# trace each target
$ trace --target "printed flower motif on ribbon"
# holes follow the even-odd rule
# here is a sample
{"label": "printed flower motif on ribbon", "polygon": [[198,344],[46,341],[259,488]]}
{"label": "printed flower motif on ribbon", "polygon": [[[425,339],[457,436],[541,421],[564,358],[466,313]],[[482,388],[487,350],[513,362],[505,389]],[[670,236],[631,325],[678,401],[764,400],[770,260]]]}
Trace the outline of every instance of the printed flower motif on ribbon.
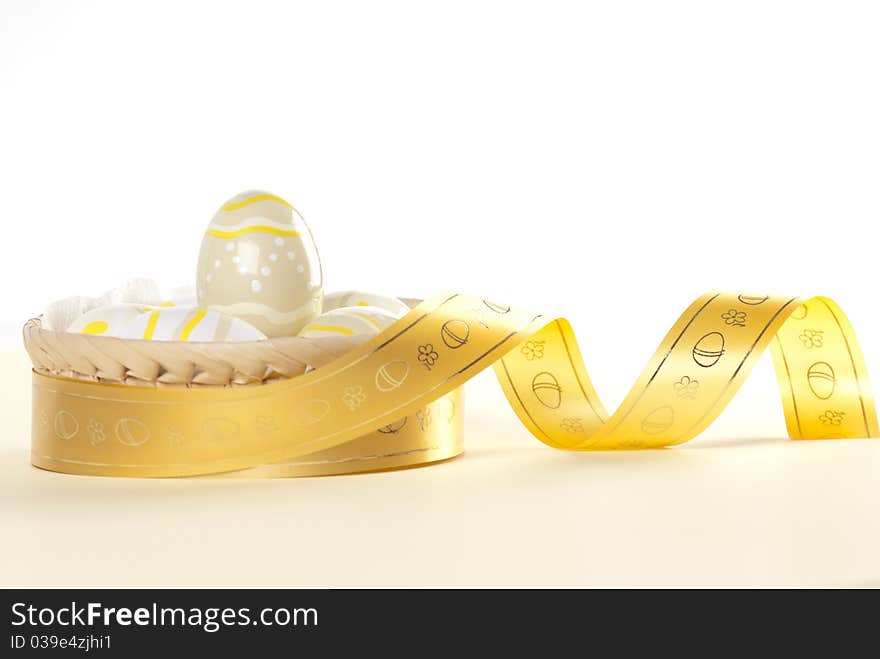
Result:
{"label": "printed flower motif on ribbon", "polygon": [[584,427],[581,418],[577,417],[567,417],[562,420],[560,427],[567,432],[576,433],[584,432]]}
{"label": "printed flower motif on ribbon", "polygon": [[543,358],[544,352],[544,341],[536,341],[530,340],[525,343],[521,349],[521,351],[525,358],[530,361]]}
{"label": "printed flower motif on ribbon", "polygon": [[353,386],[345,387],[344,389],[342,398],[343,402],[350,411],[354,410],[366,400],[366,395],[361,385]]}
{"label": "printed flower motif on ribbon", "polygon": [[820,348],[823,346],[823,330],[805,329],[802,334],[800,334],[799,338],[807,349]]}
{"label": "printed flower motif on ribbon", "polygon": [[181,431],[174,425],[167,426],[167,439],[170,446],[178,446],[184,443],[184,437]]}
{"label": "printed flower motif on ribbon", "polygon": [[98,421],[93,418],[88,421],[88,431],[91,445],[96,446],[100,445],[106,440],[106,436],[103,425]]}
{"label": "printed flower motif on ribbon", "polygon": [[825,425],[839,426],[842,422],[846,412],[830,410],[826,410],[823,414],[819,416],[819,420]]}
{"label": "printed flower motif on ribbon", "polygon": [[673,384],[674,391],[678,397],[694,400],[698,393],[700,384],[698,380],[690,378],[689,376],[683,376],[679,381]]}
{"label": "printed flower motif on ribbon", "polygon": [[416,418],[419,424],[420,429],[424,431],[431,425],[432,421],[432,414],[430,406],[423,409],[417,410],[416,414]]}
{"label": "printed flower motif on ribbon", "polygon": [[728,326],[735,326],[744,327],[747,316],[747,313],[736,309],[731,309],[721,315],[722,321],[723,319]]}
{"label": "printed flower motif on ribbon", "polygon": [[440,357],[431,343],[418,346],[418,361],[424,365],[429,371]]}

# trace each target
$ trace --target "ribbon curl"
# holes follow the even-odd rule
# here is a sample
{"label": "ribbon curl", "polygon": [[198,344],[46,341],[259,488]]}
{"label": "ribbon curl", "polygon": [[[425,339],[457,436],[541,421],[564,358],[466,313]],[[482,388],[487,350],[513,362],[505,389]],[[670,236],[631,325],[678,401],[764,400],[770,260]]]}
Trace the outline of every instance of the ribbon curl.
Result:
{"label": "ribbon curl", "polygon": [[463,450],[461,384],[491,364],[508,400],[525,426],[543,443],[564,450],[644,449],[678,445],[698,435],[721,413],[768,345],[772,352],[789,435],[794,439],[876,437],[880,432],[864,363],[854,331],[840,308],[827,297],[806,299],[712,292],[697,299],[674,324],[616,412],[609,416],[589,380],[570,323],[468,295],[449,293],[424,302],[383,333],[330,364],[292,380],[239,388],[166,389],[89,382],[34,373],[32,464],[65,473],[123,476],[186,476],[230,472],[251,476],[296,476],[335,474],[420,465],[456,456]]}

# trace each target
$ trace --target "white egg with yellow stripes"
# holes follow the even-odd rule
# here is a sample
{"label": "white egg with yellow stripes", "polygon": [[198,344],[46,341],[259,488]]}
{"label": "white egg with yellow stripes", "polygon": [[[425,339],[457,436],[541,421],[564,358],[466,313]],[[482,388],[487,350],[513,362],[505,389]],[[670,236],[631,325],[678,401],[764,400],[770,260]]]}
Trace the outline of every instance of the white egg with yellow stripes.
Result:
{"label": "white egg with yellow stripes", "polygon": [[411,310],[401,299],[359,291],[341,291],[328,294],[324,296],[323,311],[346,307],[368,306],[382,308],[400,318]]}
{"label": "white egg with yellow stripes", "polygon": [[255,327],[238,318],[215,311],[197,307],[170,307],[156,309],[140,315],[129,323],[119,335],[124,338],[163,341],[180,341],[199,342],[222,341],[232,342],[264,340],[266,336]]}
{"label": "white egg with yellow stripes", "polygon": [[399,318],[385,310],[377,307],[367,306],[337,308],[324,313],[306,326],[300,333],[299,337],[314,338],[329,336],[375,335],[394,323]]}
{"label": "white egg with yellow stripes", "polygon": [[122,303],[101,306],[91,310],[82,315],[69,325],[66,332],[119,337],[130,322],[141,315],[155,308],[147,305],[128,303]]}
{"label": "white egg with yellow stripes", "polygon": [[250,190],[227,201],[214,216],[204,235],[198,263],[196,288],[198,305],[243,319],[270,337],[293,336],[318,316],[322,308],[323,286],[320,261],[310,230],[297,210],[285,200],[268,192]]}

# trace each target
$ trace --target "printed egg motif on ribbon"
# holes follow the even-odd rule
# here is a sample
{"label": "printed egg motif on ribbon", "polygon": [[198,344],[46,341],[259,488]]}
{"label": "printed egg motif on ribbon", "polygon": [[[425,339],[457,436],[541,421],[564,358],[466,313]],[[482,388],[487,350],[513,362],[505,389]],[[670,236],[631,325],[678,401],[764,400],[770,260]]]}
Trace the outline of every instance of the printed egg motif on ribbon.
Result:
{"label": "printed egg motif on ribbon", "polygon": [[118,441],[125,446],[136,447],[144,444],[151,438],[151,434],[147,425],[143,422],[137,419],[129,418],[123,418],[116,423],[115,430],[115,434]]}
{"label": "printed egg motif on ribbon", "polygon": [[643,420],[641,426],[642,431],[652,435],[659,434],[666,431],[673,425],[675,417],[674,410],[671,406],[662,406],[655,409],[646,416]]}
{"label": "printed egg motif on ribbon", "polygon": [[808,314],[808,308],[806,304],[800,304],[791,315],[790,318],[797,320],[802,320],[806,318]]}
{"label": "printed egg motif on ribbon", "polygon": [[396,434],[400,432],[406,425],[409,417],[404,417],[404,418],[395,422],[386,425],[378,429],[378,432],[385,434]]}
{"label": "printed egg motif on ribbon", "polygon": [[328,401],[321,399],[315,399],[298,404],[295,407],[290,419],[297,425],[309,425],[320,422],[330,412],[331,406]]}
{"label": "printed egg motif on ribbon", "polygon": [[71,439],[77,435],[79,431],[79,423],[76,417],[71,413],[65,410],[59,410],[54,417],[54,428],[55,434],[59,439],[64,440]]}
{"label": "printed egg motif on ribbon", "polygon": [[508,305],[494,302],[490,300],[483,299],[483,303],[487,308],[496,313],[501,315],[509,313],[512,308]]}
{"label": "printed egg motif on ribbon", "polygon": [[695,363],[704,368],[709,368],[713,366],[720,360],[724,353],[725,343],[724,336],[718,331],[705,334],[694,346],[692,352]]}
{"label": "printed egg motif on ribbon", "polygon": [[533,378],[531,386],[533,392],[540,403],[549,408],[554,409],[558,408],[561,404],[562,398],[561,388],[556,377],[550,372],[545,371],[539,373]]}
{"label": "printed egg motif on ribbon", "polygon": [[824,361],[819,361],[811,365],[807,372],[807,379],[810,389],[816,397],[822,400],[827,400],[833,395],[836,384],[836,376],[834,370],[830,364]]}
{"label": "printed egg motif on ribbon", "polygon": [[740,294],[737,299],[744,304],[752,306],[756,306],[764,303],[769,299],[769,295],[762,295]]}
{"label": "printed egg motif on ribbon", "polygon": [[404,383],[409,374],[410,367],[407,361],[399,360],[395,360],[382,365],[377,371],[375,377],[375,384],[378,390],[384,392],[388,392],[398,388]]}
{"label": "printed egg motif on ribbon", "polygon": [[202,242],[197,273],[198,304],[242,319],[261,330],[267,337],[294,336],[321,312],[323,287],[320,261],[310,230],[297,210],[281,197],[262,191],[249,191],[234,197],[224,204],[211,221]]}
{"label": "printed egg motif on ribbon", "polygon": [[469,326],[465,321],[458,319],[454,319],[444,323],[441,328],[441,337],[445,345],[451,349],[457,349],[465,345],[468,341],[470,330]]}

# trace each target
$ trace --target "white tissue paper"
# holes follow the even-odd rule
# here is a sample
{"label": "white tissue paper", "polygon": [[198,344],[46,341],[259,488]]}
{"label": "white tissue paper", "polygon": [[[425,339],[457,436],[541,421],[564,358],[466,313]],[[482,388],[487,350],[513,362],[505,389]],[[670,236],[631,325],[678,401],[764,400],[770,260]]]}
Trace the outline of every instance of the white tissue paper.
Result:
{"label": "white tissue paper", "polygon": [[98,298],[96,306],[104,306],[127,303],[149,305],[159,305],[164,302],[158,285],[154,280],[146,278],[134,278],[128,280],[117,288],[108,291]]}
{"label": "white tissue paper", "polygon": [[42,325],[46,329],[56,331],[64,331],[79,317],[98,306],[96,298],[78,296],[74,296],[52,302],[44,309]]}

